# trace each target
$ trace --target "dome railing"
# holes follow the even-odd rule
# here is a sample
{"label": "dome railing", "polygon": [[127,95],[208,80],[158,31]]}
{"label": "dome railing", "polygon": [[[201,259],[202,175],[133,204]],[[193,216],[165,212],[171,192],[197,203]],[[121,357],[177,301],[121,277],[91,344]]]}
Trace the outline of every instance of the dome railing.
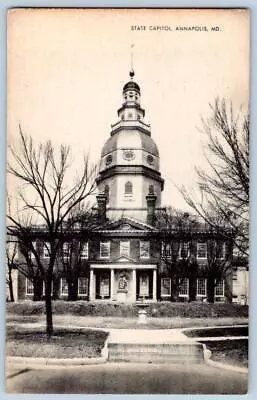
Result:
{"label": "dome railing", "polygon": [[141,120],[132,119],[130,120],[121,120],[111,125],[112,130],[114,127],[115,129],[121,126],[123,127],[130,126],[133,124],[133,126],[138,127],[139,127],[143,125],[145,127],[149,130],[150,130],[151,125],[146,123]]}

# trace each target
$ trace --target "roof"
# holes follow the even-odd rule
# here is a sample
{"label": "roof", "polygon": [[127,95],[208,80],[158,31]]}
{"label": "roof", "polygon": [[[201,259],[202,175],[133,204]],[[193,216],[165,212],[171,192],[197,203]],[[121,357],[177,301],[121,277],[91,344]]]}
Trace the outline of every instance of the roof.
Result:
{"label": "roof", "polygon": [[138,84],[132,80],[128,82],[124,85],[123,90],[123,92],[127,90],[135,90],[139,92],[140,92],[140,88]]}
{"label": "roof", "polygon": [[134,149],[138,149],[143,150],[152,154],[158,157],[159,153],[157,146],[152,138],[147,134],[136,129],[128,130],[124,129],[116,133],[110,137],[104,145],[101,154],[102,157],[118,149],[127,149],[125,148]]}
{"label": "roof", "polygon": [[93,231],[97,232],[96,231],[104,233],[110,232],[110,231],[114,233],[127,233],[146,232],[144,231],[153,232],[158,232],[154,227],[150,225],[129,217],[122,217],[121,219],[114,221],[107,220],[100,226],[102,227],[98,227]]}

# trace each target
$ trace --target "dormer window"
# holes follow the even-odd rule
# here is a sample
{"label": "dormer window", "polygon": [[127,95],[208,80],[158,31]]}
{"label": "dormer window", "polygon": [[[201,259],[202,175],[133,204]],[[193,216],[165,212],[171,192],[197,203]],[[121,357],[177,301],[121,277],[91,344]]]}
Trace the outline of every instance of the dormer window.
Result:
{"label": "dormer window", "polygon": [[133,194],[133,186],[131,182],[129,180],[127,183],[126,181],[125,188],[125,194]]}

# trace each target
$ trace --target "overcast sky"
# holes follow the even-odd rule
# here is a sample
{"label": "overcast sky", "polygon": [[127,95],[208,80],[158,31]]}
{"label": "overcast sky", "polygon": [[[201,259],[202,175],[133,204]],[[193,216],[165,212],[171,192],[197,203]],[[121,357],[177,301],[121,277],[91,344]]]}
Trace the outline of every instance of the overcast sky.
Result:
{"label": "overcast sky", "polygon": [[[247,11],[227,10],[81,10],[16,10],[9,13],[8,28],[8,139],[13,143],[18,134],[19,121],[24,131],[40,142],[50,138],[57,145],[61,143],[71,145],[76,165],[79,170],[78,155],[89,151],[93,162],[99,159],[102,146],[109,136],[111,124],[117,121],[116,112],[122,101],[122,87],[129,80],[130,58],[130,45],[134,44],[134,59],[135,81],[140,85],[142,104],[146,111],[146,122],[151,122],[152,136],[159,148],[162,175],[165,180],[162,204],[182,208],[187,208],[173,183],[193,189],[196,179],[194,165],[204,166],[203,147],[205,137],[197,128],[201,126],[201,117],[209,114],[208,102],[213,102],[217,96],[232,100],[235,107],[247,105],[249,94],[249,17]],[[176,27],[194,27],[194,30],[176,30]],[[157,26],[166,26],[165,30],[156,30]],[[130,28],[133,26],[146,27],[139,30]],[[212,26],[220,28],[212,32]]]}

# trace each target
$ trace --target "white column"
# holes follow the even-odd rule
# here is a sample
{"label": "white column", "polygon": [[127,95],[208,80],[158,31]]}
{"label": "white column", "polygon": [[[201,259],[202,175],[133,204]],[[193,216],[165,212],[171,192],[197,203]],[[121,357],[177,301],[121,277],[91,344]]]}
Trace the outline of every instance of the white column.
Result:
{"label": "white column", "polygon": [[110,299],[113,300],[114,300],[114,286],[115,282],[114,269],[111,269],[110,274]]}
{"label": "white column", "polygon": [[135,302],[136,302],[136,271],[134,268],[132,271],[132,301]]}
{"label": "white column", "polygon": [[157,281],[157,276],[156,269],[154,269],[153,272],[153,301],[156,301]]}
{"label": "white column", "polygon": [[89,294],[89,299],[91,300],[95,300],[95,289],[94,285],[95,287],[94,271],[93,269],[90,269],[90,277]]}

